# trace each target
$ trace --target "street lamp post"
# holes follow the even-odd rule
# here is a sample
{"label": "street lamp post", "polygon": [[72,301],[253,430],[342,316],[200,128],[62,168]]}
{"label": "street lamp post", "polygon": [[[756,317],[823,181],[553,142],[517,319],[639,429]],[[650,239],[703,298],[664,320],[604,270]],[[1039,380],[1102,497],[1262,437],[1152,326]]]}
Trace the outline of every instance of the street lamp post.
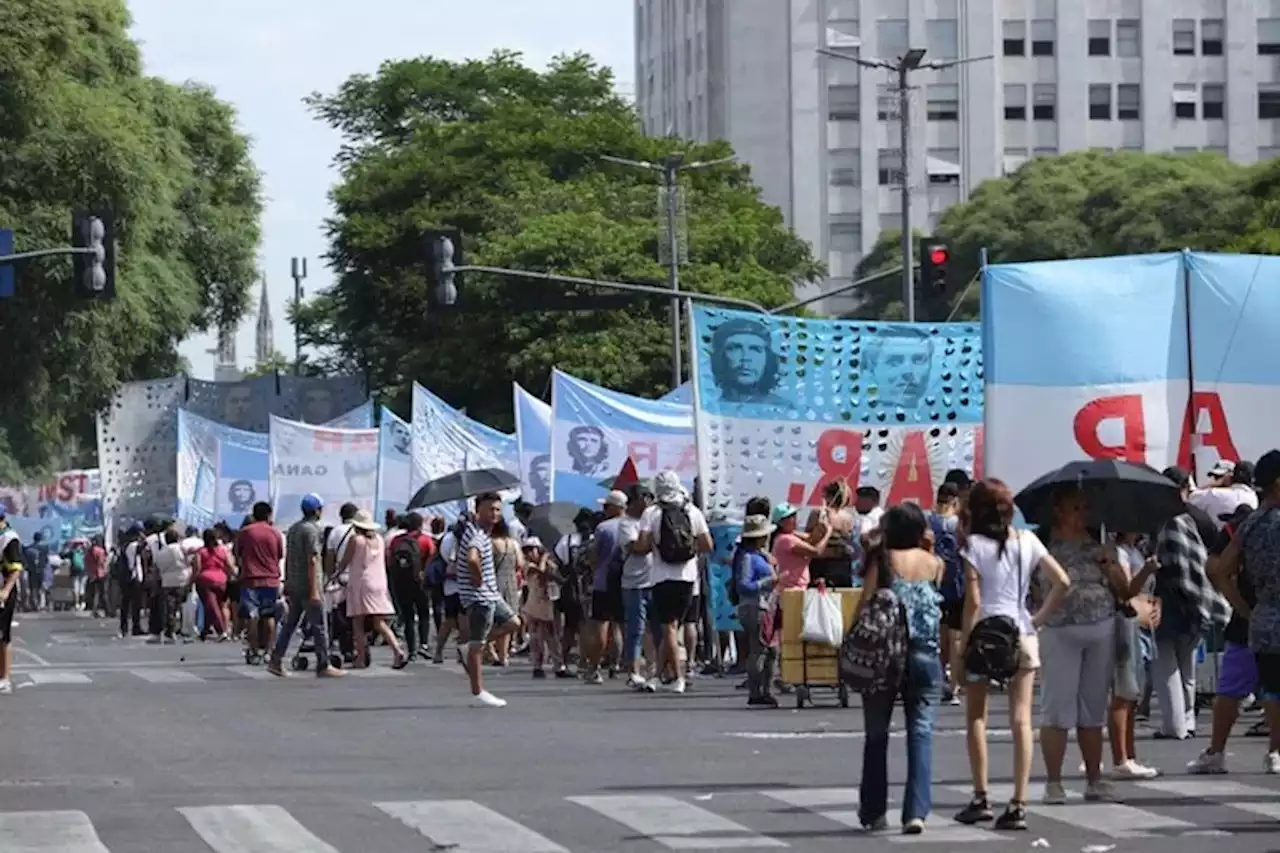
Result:
{"label": "street lamp post", "polygon": [[301,345],[300,326],[298,314],[301,308],[305,294],[302,282],[307,278],[307,258],[292,257],[291,262],[291,276],[294,281],[294,342],[295,350],[294,375],[300,375],[301,359]]}
{"label": "street lamp post", "polygon": [[[618,164],[660,172],[662,176],[665,206],[664,215],[665,223],[664,236],[669,254],[668,285],[673,292],[678,294],[680,290],[679,268],[680,252],[678,181],[681,173],[735,162],[735,157],[685,163],[682,154],[676,153],[668,156],[660,163],[633,160],[605,155],[601,159]],[[672,389],[678,387],[682,383],[681,301],[673,298],[671,306],[672,358]]]}
{"label": "street lamp post", "polygon": [[909,75],[914,71],[938,71],[969,63],[994,58],[990,56],[974,57],[943,61],[924,61],[926,50],[922,48],[911,48],[895,61],[859,57],[822,48],[816,51],[826,57],[853,62],[868,69],[882,69],[892,71],[897,78],[900,133],[902,186],[901,211],[902,224],[901,249],[902,254],[903,298],[907,322],[915,322],[916,314],[911,216],[911,136]]}

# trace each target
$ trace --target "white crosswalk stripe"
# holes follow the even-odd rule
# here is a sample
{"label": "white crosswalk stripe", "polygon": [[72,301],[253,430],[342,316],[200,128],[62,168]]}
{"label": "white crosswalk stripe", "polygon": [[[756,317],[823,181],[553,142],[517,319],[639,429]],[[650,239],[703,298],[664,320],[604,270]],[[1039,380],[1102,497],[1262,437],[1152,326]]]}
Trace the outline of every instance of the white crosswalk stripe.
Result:
{"label": "white crosswalk stripe", "polygon": [[204,842],[216,853],[339,853],[339,851],[311,833],[286,810],[278,806],[231,805],[182,808],[178,810]]}
{"label": "white crosswalk stripe", "polygon": [[374,803],[377,808],[397,819],[426,837],[440,850],[448,849],[452,853],[569,853],[566,849],[519,823],[474,801],[466,800],[444,800],[438,801],[394,802]]}
{"label": "white crosswalk stripe", "polygon": [[788,847],[787,843],[757,833],[744,826],[717,814],[673,797],[657,795],[620,795],[569,797],[569,801],[588,808],[673,850],[706,850],[757,847]]}
{"label": "white crosswalk stripe", "polygon": [[32,683],[36,685],[77,685],[92,684],[91,678],[81,672],[63,670],[38,670],[27,673]]}
{"label": "white crosswalk stripe", "polygon": [[205,679],[188,671],[177,669],[146,668],[129,670],[130,674],[150,683],[155,684],[173,684],[204,683]]}
{"label": "white crosswalk stripe", "polygon": [[46,811],[0,813],[0,849],[8,853],[111,853],[100,840],[92,823],[85,813],[78,811]]}
{"label": "white crosswalk stripe", "polygon": [[[811,833],[839,843],[860,837],[856,787],[826,787],[735,791],[731,798],[641,794],[575,796],[524,803],[519,814],[473,800],[457,799],[376,802],[307,813],[308,827],[281,805],[206,805],[175,808],[192,832],[191,842],[215,853],[339,853],[338,843],[351,853],[350,838],[368,839],[363,849],[403,849],[411,831],[425,838],[432,849],[463,853],[597,853],[602,850],[629,849],[640,839],[673,851],[722,851],[770,848],[809,849]],[[1122,787],[1131,803],[1086,803],[1075,793],[1063,807],[1029,803],[1033,834],[1051,839],[1065,832],[1073,844],[1082,836],[1104,841],[1234,835],[1215,826],[1227,826],[1242,834],[1257,830],[1254,826],[1239,827],[1251,814],[1268,823],[1280,818],[1280,799],[1274,789],[1217,778],[1156,779]],[[109,853],[131,849],[128,827],[113,813],[101,837],[86,811],[0,812],[0,850],[4,853]],[[894,827],[877,842],[893,846],[925,844],[935,850],[968,849],[984,844],[1003,850],[1026,836],[955,824],[946,812],[932,814],[922,835],[903,836]],[[330,842],[320,836],[337,821],[348,841]],[[995,785],[990,792],[993,803],[1002,803],[1012,793],[1009,785]],[[891,788],[891,818],[901,809],[902,788]],[[578,829],[573,842],[554,837],[557,827]],[[141,839],[151,830],[147,818],[140,818],[135,830]],[[539,814],[540,828],[527,827],[518,817]],[[579,811],[577,821],[563,810],[586,809],[608,824]],[[947,785],[946,791],[967,797],[968,789]],[[722,813],[727,802],[733,802],[733,820]],[[581,832],[580,820],[586,820],[589,832]]]}

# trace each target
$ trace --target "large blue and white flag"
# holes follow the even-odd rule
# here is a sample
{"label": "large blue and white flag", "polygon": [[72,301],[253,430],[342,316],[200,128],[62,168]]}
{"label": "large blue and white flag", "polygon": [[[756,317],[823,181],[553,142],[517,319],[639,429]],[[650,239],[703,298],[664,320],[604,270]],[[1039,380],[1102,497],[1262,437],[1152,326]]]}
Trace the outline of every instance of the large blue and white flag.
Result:
{"label": "large blue and white flag", "polygon": [[[411,494],[432,480],[463,470],[497,468],[516,475],[519,470],[519,452],[515,436],[502,433],[468,417],[416,382],[413,389]],[[448,519],[455,511],[442,507],[431,511],[443,513]]]}
{"label": "large blue and white flag", "polygon": [[339,511],[342,504],[351,503],[371,514],[375,509],[377,494],[379,435],[378,429],[342,429],[325,426],[316,426],[271,416],[268,445],[270,470],[269,490],[278,526],[286,527],[301,518],[301,499],[308,494],[317,494],[324,502],[323,519],[326,524],[340,524]]}
{"label": "large blue and white flag", "polygon": [[380,520],[388,510],[403,511],[412,495],[411,486],[412,456],[412,426],[388,408],[382,407],[381,411],[378,467],[378,493],[377,512]]}
{"label": "large blue and white flag", "polygon": [[530,503],[537,505],[549,502],[551,493],[551,465],[550,456],[552,411],[551,406],[528,392],[517,383],[513,383],[513,400],[518,447],[522,497]]}
{"label": "large blue and white flag", "polygon": [[553,371],[551,457],[553,477],[552,499],[593,507],[608,493],[608,487],[630,457],[641,479],[651,478],[663,469],[675,469],[690,489],[697,475],[692,409],[687,405],[645,399],[599,387],[557,371]]}

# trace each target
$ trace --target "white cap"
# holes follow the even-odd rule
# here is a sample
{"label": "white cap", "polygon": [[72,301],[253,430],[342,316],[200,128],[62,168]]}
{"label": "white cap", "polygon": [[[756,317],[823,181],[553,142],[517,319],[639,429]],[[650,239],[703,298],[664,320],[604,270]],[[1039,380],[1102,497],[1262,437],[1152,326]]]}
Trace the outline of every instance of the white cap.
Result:
{"label": "white cap", "polygon": [[624,509],[628,506],[628,500],[627,496],[624,492],[617,490],[613,490],[604,498],[599,502],[604,505]]}
{"label": "white cap", "polygon": [[1212,478],[1220,478],[1233,473],[1235,466],[1234,462],[1220,458],[1209,471],[1208,476]]}

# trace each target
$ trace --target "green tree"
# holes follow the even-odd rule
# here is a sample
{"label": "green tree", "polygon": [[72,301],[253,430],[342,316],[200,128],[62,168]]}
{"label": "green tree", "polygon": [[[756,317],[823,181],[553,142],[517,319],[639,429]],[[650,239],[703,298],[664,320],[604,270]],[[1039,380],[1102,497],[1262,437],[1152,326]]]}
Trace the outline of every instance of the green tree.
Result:
{"label": "green tree", "polygon": [[21,473],[16,466],[35,470],[56,464],[73,435],[85,448],[93,448],[93,419],[122,381],[170,374],[180,364],[176,347],[189,333],[240,319],[255,272],[260,217],[259,176],[250,159],[248,141],[235,131],[233,110],[202,86],[173,84],[143,75],[138,46],[128,38],[129,17],[124,0],[0,0],[0,169],[0,226],[13,228],[18,250],[67,246],[72,208],[107,205],[117,222],[118,299],[112,304],[85,304],[74,299],[70,259],[37,260],[18,267],[17,297],[0,304],[0,354],[6,366],[0,381],[0,458],[6,480]]}
{"label": "green tree", "polygon": [[[1116,152],[1085,151],[1030,160],[1011,175],[982,183],[966,202],[947,209],[936,232],[951,246],[953,281],[945,295],[919,288],[918,319],[942,320],[953,312],[959,320],[978,316],[978,286],[965,287],[978,276],[982,249],[986,249],[991,263],[1078,258],[1195,249],[1210,251],[1233,250],[1258,204],[1246,191],[1257,182],[1255,173],[1216,154],[1169,155]],[[900,289],[896,277],[866,288],[859,317],[901,317]],[[859,277],[900,264],[899,232],[885,232],[858,267]],[[1273,171],[1270,185],[1256,184],[1259,197],[1280,182],[1280,172]]]}
{"label": "green tree", "polygon": [[[669,344],[666,301],[639,300],[629,311],[537,312],[538,301],[566,291],[561,286],[468,275],[464,282],[464,309],[423,316],[425,257],[419,234],[427,227],[461,227],[468,262],[620,281],[655,283],[665,279],[657,260],[657,179],[652,173],[607,163],[604,155],[652,162],[680,149],[693,161],[728,156],[725,144],[697,145],[643,136],[634,109],[614,93],[612,75],[582,55],[558,58],[544,74],[524,67],[516,53],[498,52],[486,60],[455,63],[429,58],[386,63],[375,76],[353,76],[335,94],[311,98],[313,111],[344,137],[329,233],[337,283],[300,312],[305,343],[332,351],[331,364],[366,366],[374,386],[402,404],[415,378],[481,420],[510,425],[510,380],[541,389],[553,365],[593,382],[638,394],[655,395],[669,389]],[[684,288],[741,297],[767,305],[789,301],[793,283],[821,274],[806,245],[785,227],[777,210],[762,203],[745,167],[728,165],[686,174],[689,263],[680,270]]]}

